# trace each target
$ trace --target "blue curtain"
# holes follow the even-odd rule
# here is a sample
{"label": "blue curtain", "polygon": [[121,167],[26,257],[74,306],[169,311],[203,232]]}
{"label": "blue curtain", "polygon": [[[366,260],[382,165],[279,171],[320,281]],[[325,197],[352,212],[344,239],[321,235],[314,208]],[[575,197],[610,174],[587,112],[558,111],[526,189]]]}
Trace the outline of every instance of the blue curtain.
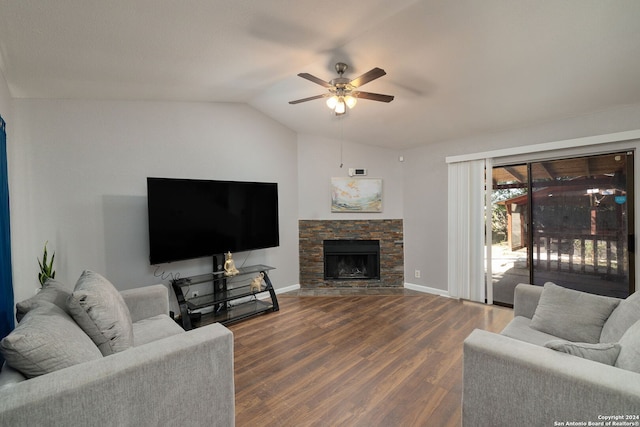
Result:
{"label": "blue curtain", "polygon": [[[0,116],[0,339],[5,337],[14,327],[14,314],[13,310],[14,302],[12,279],[11,246],[10,239],[10,226],[9,197],[6,142],[6,124]],[[0,366],[3,361],[0,356]]]}

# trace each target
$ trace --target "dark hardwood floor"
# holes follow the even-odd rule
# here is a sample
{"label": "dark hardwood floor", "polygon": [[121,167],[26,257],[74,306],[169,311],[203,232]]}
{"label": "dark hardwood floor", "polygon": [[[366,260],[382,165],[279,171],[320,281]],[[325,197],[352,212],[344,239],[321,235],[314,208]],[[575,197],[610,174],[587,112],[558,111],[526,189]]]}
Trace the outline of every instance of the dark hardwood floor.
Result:
{"label": "dark hardwood floor", "polygon": [[475,327],[498,332],[513,318],[512,310],[428,295],[303,297],[279,295],[280,311],[253,318],[229,326],[235,337],[236,424],[240,427],[251,426],[459,426],[461,421],[462,341]]}

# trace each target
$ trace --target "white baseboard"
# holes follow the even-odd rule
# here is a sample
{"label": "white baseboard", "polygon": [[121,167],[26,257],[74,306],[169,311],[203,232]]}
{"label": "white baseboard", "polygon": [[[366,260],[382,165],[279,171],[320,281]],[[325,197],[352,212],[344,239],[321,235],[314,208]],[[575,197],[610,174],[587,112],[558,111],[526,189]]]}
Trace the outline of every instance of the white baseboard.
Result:
{"label": "white baseboard", "polygon": [[276,294],[279,294],[297,290],[298,290],[302,287],[298,284],[294,285],[288,286],[287,287],[279,288],[275,289]]}
{"label": "white baseboard", "polygon": [[[298,284],[294,285],[293,285],[281,288],[275,288],[275,291],[276,295],[283,293],[284,293],[297,290],[301,288],[302,287]],[[257,298],[260,299],[269,299],[270,297],[271,296],[267,293],[263,292],[263,293],[258,294]]]}
{"label": "white baseboard", "polygon": [[433,288],[427,286],[408,283],[405,283],[404,286],[407,289],[432,294],[450,298],[449,292],[441,289]]}

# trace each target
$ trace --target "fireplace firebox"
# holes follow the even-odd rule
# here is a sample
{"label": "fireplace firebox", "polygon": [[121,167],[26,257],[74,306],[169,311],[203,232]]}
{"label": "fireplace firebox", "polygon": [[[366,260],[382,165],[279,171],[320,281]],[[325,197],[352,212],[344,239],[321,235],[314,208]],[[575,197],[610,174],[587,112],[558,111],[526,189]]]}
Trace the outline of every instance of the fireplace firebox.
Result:
{"label": "fireplace firebox", "polygon": [[375,280],[380,279],[380,244],[379,240],[324,240],[323,244],[324,254],[324,278],[330,280]]}

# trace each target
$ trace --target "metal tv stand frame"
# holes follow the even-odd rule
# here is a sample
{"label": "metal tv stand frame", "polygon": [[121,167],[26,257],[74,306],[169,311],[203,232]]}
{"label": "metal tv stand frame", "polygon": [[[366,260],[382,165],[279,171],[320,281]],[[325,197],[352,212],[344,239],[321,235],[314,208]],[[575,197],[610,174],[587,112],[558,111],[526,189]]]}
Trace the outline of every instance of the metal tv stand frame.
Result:
{"label": "metal tv stand frame", "polygon": [[[255,265],[246,267],[238,268],[239,273],[232,276],[227,276],[224,271],[220,271],[172,280],[171,283],[179,304],[182,327],[186,330],[205,324],[218,322],[226,325],[238,321],[260,314],[272,311],[278,311],[279,307],[276,295],[268,274],[274,267],[263,265]],[[259,291],[251,290],[251,281],[261,273],[264,273],[264,283]],[[256,295],[265,292],[269,292],[271,301],[258,299]],[[202,315],[194,311],[210,308],[214,311]],[[196,287],[199,291],[195,296],[192,287]]]}

